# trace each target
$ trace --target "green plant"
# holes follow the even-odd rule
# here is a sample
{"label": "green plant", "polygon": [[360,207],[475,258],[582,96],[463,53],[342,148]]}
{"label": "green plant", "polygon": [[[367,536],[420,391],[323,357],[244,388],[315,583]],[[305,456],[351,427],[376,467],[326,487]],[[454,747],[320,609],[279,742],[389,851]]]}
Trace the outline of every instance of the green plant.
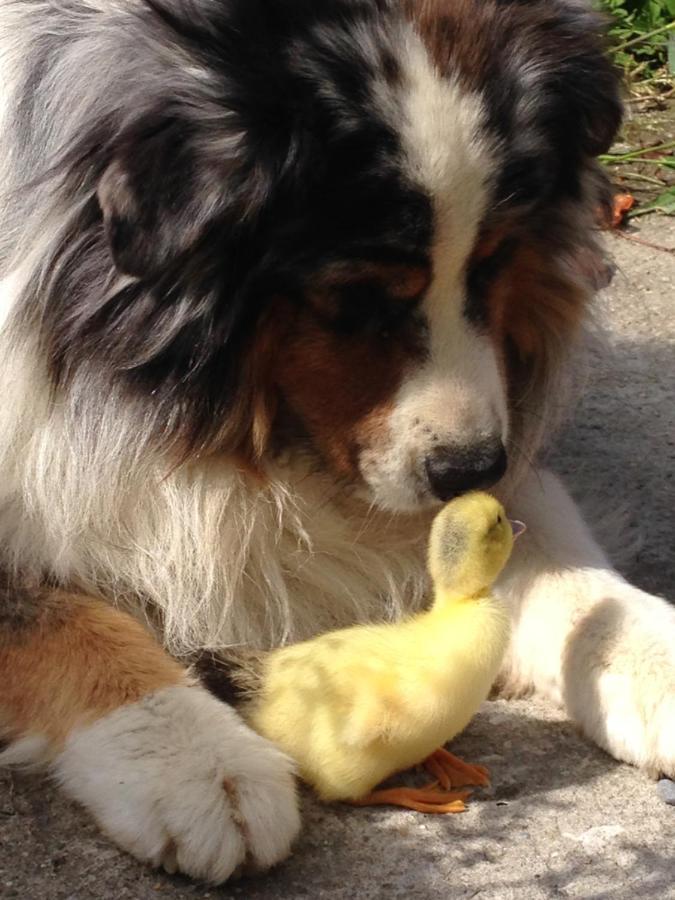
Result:
{"label": "green plant", "polygon": [[609,15],[613,21],[610,31],[615,46],[614,55],[616,62],[630,73],[638,68],[640,72],[650,73],[665,64],[667,53],[667,34],[675,29],[675,0],[600,0],[600,5]]}

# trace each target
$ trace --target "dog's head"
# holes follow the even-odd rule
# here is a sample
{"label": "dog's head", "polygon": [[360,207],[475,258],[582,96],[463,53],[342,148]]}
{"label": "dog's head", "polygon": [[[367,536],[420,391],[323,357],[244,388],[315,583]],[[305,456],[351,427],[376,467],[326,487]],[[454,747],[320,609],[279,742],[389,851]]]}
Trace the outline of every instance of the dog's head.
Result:
{"label": "dog's head", "polygon": [[162,434],[187,452],[237,452],[254,462],[281,449],[309,450],[386,509],[410,509],[497,481],[505,471],[508,446],[536,407],[543,384],[579,324],[590,289],[581,261],[602,196],[592,158],[607,148],[621,119],[615,74],[604,56],[597,18],[573,0],[292,0],[177,3],[172,0],[146,0],[146,12],[126,25],[137,30],[139,58],[134,63],[138,85],[127,79],[103,121],[68,151],[71,170],[93,187],[84,215],[91,233],[100,237],[116,273],[86,292],[67,280],[93,276],[79,260],[55,269],[47,322],[54,372],[65,381],[83,364],[123,383],[157,411]]}

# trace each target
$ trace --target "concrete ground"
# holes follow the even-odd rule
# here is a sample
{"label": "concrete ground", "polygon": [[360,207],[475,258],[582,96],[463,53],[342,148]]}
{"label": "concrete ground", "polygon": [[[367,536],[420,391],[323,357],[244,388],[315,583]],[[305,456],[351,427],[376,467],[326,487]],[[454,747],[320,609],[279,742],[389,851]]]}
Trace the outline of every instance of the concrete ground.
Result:
{"label": "concrete ground", "polygon": [[[217,890],[148,870],[116,850],[75,806],[63,800],[45,778],[36,776],[0,774],[0,897],[27,900],[149,900],[153,898],[337,898],[484,898],[488,900],[531,900],[554,897],[675,899],[675,810],[658,799],[654,783],[632,768],[617,763],[579,736],[561,713],[539,701],[489,702],[454,747],[464,757],[491,766],[494,788],[477,797],[463,816],[427,817],[403,811],[322,807],[306,793],[303,798],[305,828],[293,857],[271,874]],[[592,514],[624,510],[628,546],[641,537],[643,548],[624,559],[621,567],[637,584],[675,599],[675,301],[675,257],[617,236],[610,239],[620,270],[604,301],[610,328],[609,346],[595,354],[585,400],[560,441],[554,462]],[[643,239],[675,249],[675,219],[649,217],[634,234]]]}

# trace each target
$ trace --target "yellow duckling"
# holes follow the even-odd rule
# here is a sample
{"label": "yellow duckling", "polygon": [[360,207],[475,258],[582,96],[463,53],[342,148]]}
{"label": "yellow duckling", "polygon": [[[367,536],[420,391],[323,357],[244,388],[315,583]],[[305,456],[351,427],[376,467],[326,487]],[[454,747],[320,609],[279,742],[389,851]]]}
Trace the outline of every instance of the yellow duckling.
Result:
{"label": "yellow duckling", "polygon": [[[363,805],[387,803],[429,812],[460,812],[468,792],[449,792],[447,788],[488,783],[486,768],[468,765],[439,747],[463,730],[486,697],[497,673],[509,638],[509,615],[489,590],[511,554],[514,536],[524,529],[521,523],[510,523],[499,501],[484,493],[472,493],[451,501],[437,516],[430,531],[429,568],[435,590],[432,608],[401,623],[351,627],[272,652],[263,659],[261,687],[246,711],[251,725],[297,760],[301,776],[316,789],[321,799],[350,801]],[[396,788],[372,791],[383,779],[423,761],[438,782],[422,788]]]}

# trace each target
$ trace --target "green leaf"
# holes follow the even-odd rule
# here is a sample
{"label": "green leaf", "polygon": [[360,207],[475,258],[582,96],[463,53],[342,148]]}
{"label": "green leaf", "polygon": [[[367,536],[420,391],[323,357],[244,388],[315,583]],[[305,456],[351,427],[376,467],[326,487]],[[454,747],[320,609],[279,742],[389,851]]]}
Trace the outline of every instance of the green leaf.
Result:
{"label": "green leaf", "polygon": [[628,216],[632,218],[652,212],[659,212],[666,215],[675,216],[675,186],[672,186],[658,197],[646,204],[633,211],[629,212]]}

